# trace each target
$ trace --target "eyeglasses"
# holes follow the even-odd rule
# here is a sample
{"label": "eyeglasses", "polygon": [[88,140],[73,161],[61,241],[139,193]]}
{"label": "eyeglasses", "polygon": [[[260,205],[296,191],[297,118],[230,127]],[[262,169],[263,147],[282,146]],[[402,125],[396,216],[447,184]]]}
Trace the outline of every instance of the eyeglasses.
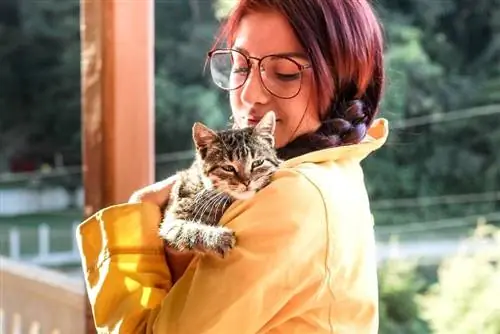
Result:
{"label": "eyeglasses", "polygon": [[264,88],[270,93],[278,98],[289,99],[297,96],[300,91],[302,84],[302,72],[312,66],[309,64],[301,64],[287,55],[268,55],[262,58],[252,57],[246,55],[239,51],[231,49],[217,49],[209,52],[210,68],[212,78],[215,84],[222,89],[227,91],[239,89],[246,83],[252,68],[252,59],[258,63],[256,68],[260,69],[259,74],[260,80]]}

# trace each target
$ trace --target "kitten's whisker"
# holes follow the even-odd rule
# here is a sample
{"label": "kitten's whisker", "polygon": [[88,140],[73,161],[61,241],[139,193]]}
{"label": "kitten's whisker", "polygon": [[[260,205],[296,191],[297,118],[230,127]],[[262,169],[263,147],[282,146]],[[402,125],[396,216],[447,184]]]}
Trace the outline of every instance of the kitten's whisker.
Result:
{"label": "kitten's whisker", "polygon": [[219,198],[221,198],[220,193],[215,196],[211,203],[210,208],[208,212],[207,219],[208,221],[212,220],[210,218],[215,207],[218,202]]}
{"label": "kitten's whisker", "polygon": [[207,201],[207,205],[203,206],[206,208],[202,211],[200,219],[204,217],[207,210],[211,210],[207,213],[209,213],[208,218],[210,217],[211,212],[213,208],[213,204],[215,204],[217,200],[221,193],[216,192],[214,196],[211,197],[209,201]]}
{"label": "kitten's whisker", "polygon": [[199,221],[199,217],[201,217],[202,213],[202,212],[207,205],[209,205],[212,196],[213,196],[212,192],[208,192],[208,191],[203,195],[208,195],[208,200],[207,198],[203,198],[200,205],[199,206],[195,204],[195,208],[194,212],[193,221],[197,222]]}
{"label": "kitten's whisker", "polygon": [[226,194],[224,201],[223,207],[223,211],[225,211],[227,209],[228,203],[232,202],[231,201],[231,197],[230,196]]}
{"label": "kitten's whisker", "polygon": [[224,202],[222,210],[222,214],[220,218],[219,219],[221,218],[227,209],[228,208],[228,204],[232,202],[231,196],[230,196],[226,194],[225,193],[225,197],[223,201]]}
{"label": "kitten's whisker", "polygon": [[199,200],[201,201],[203,200],[203,196],[205,196],[209,191],[205,189],[203,189],[203,190],[197,193],[193,200],[195,202]]}
{"label": "kitten's whisker", "polygon": [[[207,204],[207,203],[204,197],[208,194],[209,195],[210,195],[208,191],[204,190],[200,192],[195,196],[195,200],[193,200],[194,210],[193,209],[194,212],[193,221],[197,222],[197,217],[199,210]],[[201,206],[200,204],[201,202]]]}
{"label": "kitten's whisker", "polygon": [[[225,195],[222,191],[221,193],[220,191],[219,196],[217,196],[213,204],[212,210],[213,208],[214,210],[214,221],[217,220],[218,209],[220,206],[220,205],[224,199],[224,195]],[[211,215],[211,211],[209,216],[210,217]]]}
{"label": "kitten's whisker", "polygon": [[208,198],[204,200],[203,204],[199,207],[196,207],[195,215],[194,215],[193,219],[194,221],[198,221],[203,218],[204,214],[208,207],[210,207],[211,203],[213,203],[214,198],[218,197],[218,192],[212,191],[207,191]]}
{"label": "kitten's whisker", "polygon": [[219,201],[217,201],[217,206],[215,207],[215,211],[214,218],[219,212],[219,208],[221,207],[222,203],[224,203],[225,198],[223,194],[219,199]]}
{"label": "kitten's whisker", "polygon": [[[221,192],[221,196],[218,199],[216,205],[213,207],[215,208],[214,215],[214,221],[217,217],[219,212],[219,209],[223,203],[224,203],[226,199],[224,195],[226,194],[222,193]],[[220,217],[219,218],[220,220]]]}

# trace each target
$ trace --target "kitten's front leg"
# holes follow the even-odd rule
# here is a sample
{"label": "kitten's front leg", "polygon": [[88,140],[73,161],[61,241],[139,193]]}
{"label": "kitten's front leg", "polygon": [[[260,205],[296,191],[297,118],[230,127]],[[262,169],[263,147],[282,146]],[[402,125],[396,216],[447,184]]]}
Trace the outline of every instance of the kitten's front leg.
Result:
{"label": "kitten's front leg", "polygon": [[213,252],[223,257],[235,246],[236,240],[234,232],[227,228],[218,226],[210,226],[190,221],[173,218],[171,215],[167,215],[160,227],[159,235],[167,242],[169,246],[179,251],[194,250],[202,252]]}

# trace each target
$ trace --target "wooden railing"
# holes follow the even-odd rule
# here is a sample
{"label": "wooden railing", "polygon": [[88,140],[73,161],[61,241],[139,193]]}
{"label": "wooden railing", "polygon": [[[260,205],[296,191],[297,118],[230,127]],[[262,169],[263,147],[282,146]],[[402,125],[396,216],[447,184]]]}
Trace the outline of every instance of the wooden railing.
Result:
{"label": "wooden railing", "polygon": [[[18,260],[27,263],[48,267],[75,266],[80,264],[80,256],[77,248],[75,236],[77,226],[81,222],[77,221],[72,223],[72,229],[65,229],[51,228],[48,224],[42,223],[35,227],[22,227],[13,226],[7,229],[7,233],[0,235],[0,242],[8,245],[7,252],[3,253],[13,260]],[[53,243],[58,245],[60,249],[54,250]],[[22,237],[27,235],[32,238]],[[66,246],[61,248],[61,245]],[[26,254],[27,248],[29,250]]]}
{"label": "wooden railing", "polygon": [[74,278],[61,273],[12,260],[4,257],[0,257],[0,333],[5,334],[81,334],[85,333],[85,290],[83,280],[78,277]]}

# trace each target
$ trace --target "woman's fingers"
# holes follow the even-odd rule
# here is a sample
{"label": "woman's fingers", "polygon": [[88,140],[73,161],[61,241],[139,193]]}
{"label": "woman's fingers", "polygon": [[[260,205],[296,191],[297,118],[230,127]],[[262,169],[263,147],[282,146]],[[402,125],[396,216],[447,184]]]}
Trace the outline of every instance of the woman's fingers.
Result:
{"label": "woman's fingers", "polygon": [[194,256],[194,252],[180,252],[166,246],[165,251],[167,261],[169,269],[170,269],[173,283],[174,283],[182,276],[189,265]]}

